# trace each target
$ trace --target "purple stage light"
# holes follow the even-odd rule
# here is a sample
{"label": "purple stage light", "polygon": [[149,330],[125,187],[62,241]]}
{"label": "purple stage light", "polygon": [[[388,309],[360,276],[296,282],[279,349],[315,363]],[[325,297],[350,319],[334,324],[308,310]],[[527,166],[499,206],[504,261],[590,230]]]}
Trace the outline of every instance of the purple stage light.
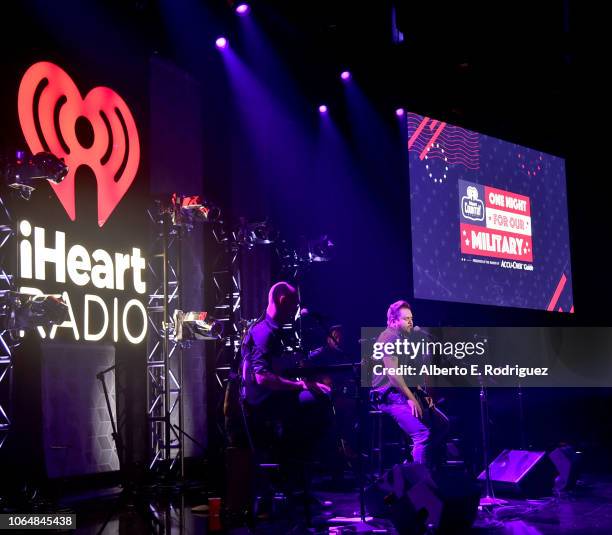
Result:
{"label": "purple stage light", "polygon": [[351,77],[351,73],[348,71],[343,71],[340,75],[341,79],[344,81],[348,81]]}
{"label": "purple stage light", "polygon": [[397,117],[401,117],[403,116],[405,112],[403,108],[397,108],[395,112],[395,113]]}
{"label": "purple stage light", "polygon": [[218,49],[223,49],[227,48],[228,44],[228,42],[226,38],[224,37],[220,37],[216,39],[215,44]]}
{"label": "purple stage light", "polygon": [[248,4],[242,3],[236,7],[235,11],[238,15],[242,16],[247,14],[250,10],[250,6]]}
{"label": "purple stage light", "polygon": [[328,109],[326,105],[322,104],[324,105],[320,105],[319,108],[318,107],[320,113],[323,114],[327,113]]}

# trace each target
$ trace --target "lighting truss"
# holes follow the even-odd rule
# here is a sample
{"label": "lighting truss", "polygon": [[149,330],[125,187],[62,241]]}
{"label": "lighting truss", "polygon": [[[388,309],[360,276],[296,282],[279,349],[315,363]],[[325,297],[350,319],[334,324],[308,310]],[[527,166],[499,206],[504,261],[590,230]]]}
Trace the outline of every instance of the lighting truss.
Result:
{"label": "lighting truss", "polygon": [[[12,419],[13,358],[14,350],[20,341],[14,338],[13,334],[7,330],[0,330],[0,449],[4,445],[11,429]],[[12,273],[13,267],[12,263],[15,256],[15,246],[14,242],[15,228],[13,219],[4,201],[0,195],[0,291],[15,291],[14,275]]]}
{"label": "lighting truss", "polygon": [[183,427],[182,372],[181,346],[171,337],[173,311],[180,308],[181,295],[180,280],[180,263],[182,228],[172,224],[170,217],[155,208],[148,211],[153,233],[152,245],[148,257],[148,267],[149,287],[154,290],[148,295],[147,312],[149,326],[147,344],[147,414],[149,442],[149,468],[154,471],[162,466],[173,471],[178,463],[181,476],[184,476],[184,445],[180,431]]}

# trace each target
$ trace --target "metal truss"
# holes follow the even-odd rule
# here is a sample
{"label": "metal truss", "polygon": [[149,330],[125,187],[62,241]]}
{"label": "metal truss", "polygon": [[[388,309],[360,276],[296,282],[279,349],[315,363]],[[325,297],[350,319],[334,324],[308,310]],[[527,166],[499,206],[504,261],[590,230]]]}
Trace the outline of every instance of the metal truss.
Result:
{"label": "metal truss", "polygon": [[[12,420],[13,352],[19,342],[15,340],[9,331],[0,329],[0,449],[4,444],[11,430]],[[11,291],[15,290],[14,277],[12,270],[16,267],[15,262],[16,254],[14,239],[15,235],[14,222],[4,201],[0,195],[0,292]]]}
{"label": "metal truss", "polygon": [[148,256],[148,282],[153,291],[148,295],[147,313],[149,325],[147,344],[147,418],[149,437],[150,469],[154,470],[163,467],[169,470],[175,470],[178,462],[180,475],[184,476],[184,446],[181,434],[183,426],[182,373],[182,348],[171,335],[173,329],[172,316],[174,310],[180,308],[181,294],[181,286],[180,265],[182,230],[180,226],[174,226],[167,214],[159,213],[158,209],[150,209],[149,216],[152,226],[153,237],[151,249]]}
{"label": "metal truss", "polygon": [[153,502],[148,504],[149,533],[153,535],[170,535],[174,533],[181,535],[187,533],[185,523],[186,518],[185,511],[186,507],[185,498],[182,494],[175,504],[171,501]]}
{"label": "metal truss", "polygon": [[[181,309],[181,268],[180,264],[182,237],[186,230],[182,225],[174,225],[169,215],[152,209],[149,216],[153,229],[152,246],[148,256],[148,284],[153,290],[148,297],[148,310],[149,331],[147,347],[147,411],[149,438],[150,469],[154,470],[162,465],[172,471],[178,464],[180,474],[184,476],[184,437],[191,438],[183,432],[182,357],[182,346],[173,339],[174,324],[172,319],[174,310]],[[216,320],[223,324],[223,338],[220,342],[215,357],[214,377],[216,409],[221,409],[226,384],[237,364],[241,331],[241,291],[238,248],[235,233],[226,234],[223,229],[223,223],[219,221],[209,226],[216,242],[221,248],[214,264],[212,278],[215,294],[212,314]]]}
{"label": "metal truss", "polygon": [[216,319],[224,324],[224,336],[216,351],[214,363],[214,387],[216,391],[212,399],[216,399],[214,420],[220,437],[225,434],[224,420],[221,416],[227,384],[237,371],[240,355],[240,344],[245,325],[241,312],[242,298],[242,290],[240,266],[240,246],[235,232],[227,234],[220,225],[212,229],[214,240],[222,247],[215,259],[212,275],[212,279],[215,291],[214,312]]}

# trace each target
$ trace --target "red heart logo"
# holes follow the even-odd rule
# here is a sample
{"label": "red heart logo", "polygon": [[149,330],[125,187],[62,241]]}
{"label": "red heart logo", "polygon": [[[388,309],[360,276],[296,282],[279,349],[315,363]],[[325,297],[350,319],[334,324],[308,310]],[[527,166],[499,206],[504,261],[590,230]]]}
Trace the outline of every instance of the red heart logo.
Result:
{"label": "red heart logo", "polygon": [[[59,157],[63,157],[69,168],[68,174],[60,184],[50,184],[70,218],[73,222],[76,216],[75,195],[75,172],[80,165],[87,165],[96,176],[98,195],[98,225],[103,226],[131,185],[138,169],[140,150],[138,132],[132,114],[123,99],[111,89],[104,87],[95,87],[83,98],[74,82],[66,72],[53,63],[40,62],[31,66],[24,75],[21,81],[18,94],[18,116],[24,136],[31,152],[49,151]],[[93,132],[93,142],[90,147],[84,147],[77,138],[76,123],[79,118],[85,118],[91,125]]]}

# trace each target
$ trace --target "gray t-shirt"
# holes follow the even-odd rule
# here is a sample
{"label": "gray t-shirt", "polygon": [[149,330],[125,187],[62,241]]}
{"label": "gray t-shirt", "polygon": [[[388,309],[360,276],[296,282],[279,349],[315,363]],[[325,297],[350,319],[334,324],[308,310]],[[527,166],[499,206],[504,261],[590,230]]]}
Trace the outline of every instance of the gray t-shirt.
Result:
{"label": "gray t-shirt", "polygon": [[[399,329],[395,328],[387,327],[377,338],[376,342],[386,344],[384,343],[394,342],[399,339],[408,338]],[[383,395],[392,387],[388,375],[380,375],[372,374],[372,390],[376,391]]]}

